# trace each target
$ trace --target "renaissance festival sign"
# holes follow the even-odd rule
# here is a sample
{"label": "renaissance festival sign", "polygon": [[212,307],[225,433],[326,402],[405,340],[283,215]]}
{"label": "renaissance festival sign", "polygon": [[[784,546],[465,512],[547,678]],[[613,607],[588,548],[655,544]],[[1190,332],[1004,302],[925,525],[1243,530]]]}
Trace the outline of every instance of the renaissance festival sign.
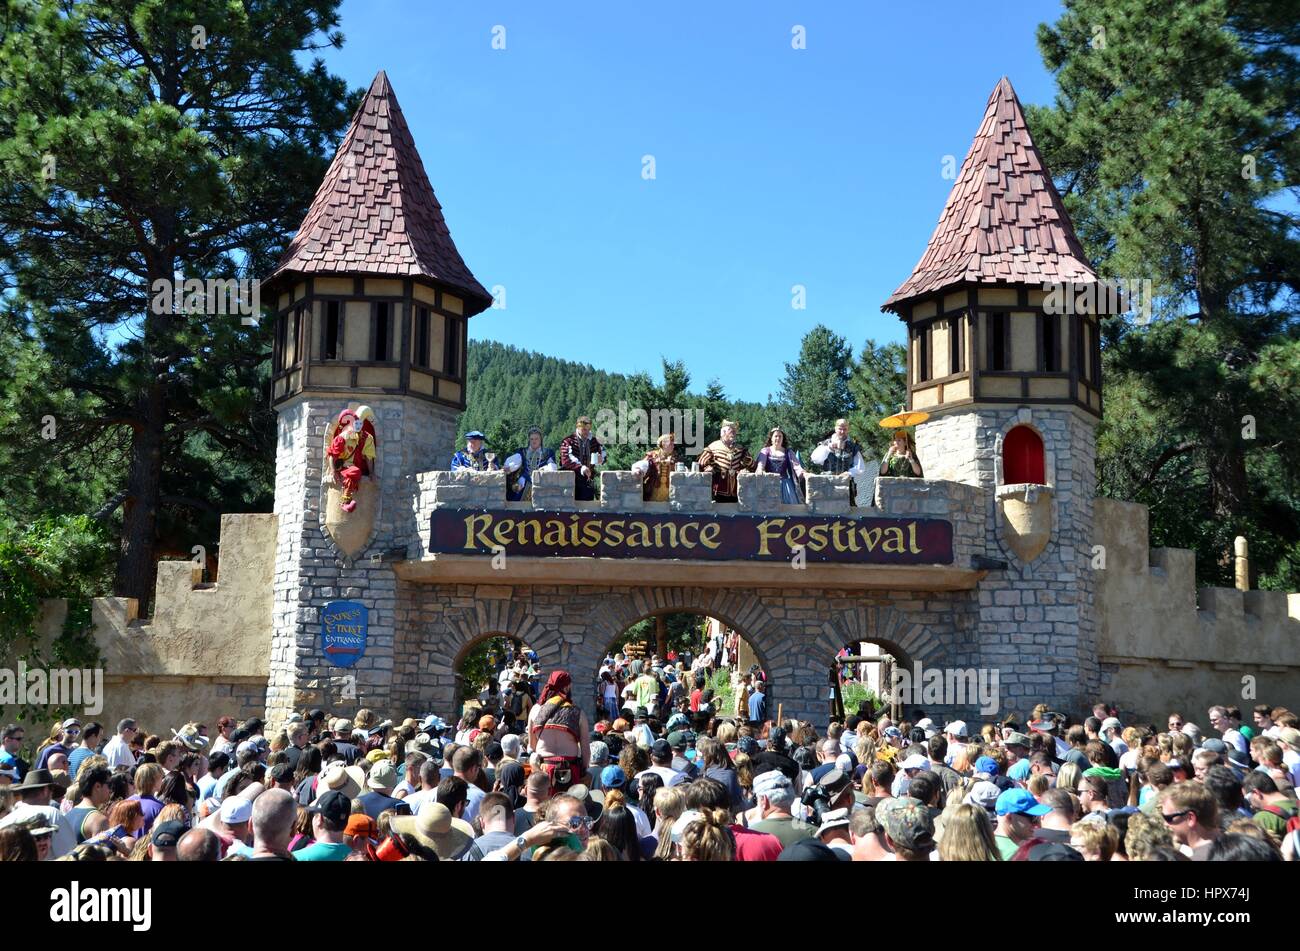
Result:
{"label": "renaissance festival sign", "polygon": [[438,509],[432,513],[431,552],[449,554],[494,554],[501,551],[518,555],[577,557],[775,561],[789,560],[802,550],[807,561],[890,565],[953,564],[953,533],[950,521],[922,518],[846,518],[802,516],[648,514],[632,516],[590,513],[487,510],[466,515],[464,510]]}
{"label": "renaissance festival sign", "polygon": [[368,608],[358,601],[331,601],[321,608],[321,647],[327,661],[331,665],[345,668],[354,666],[365,653],[368,628]]}

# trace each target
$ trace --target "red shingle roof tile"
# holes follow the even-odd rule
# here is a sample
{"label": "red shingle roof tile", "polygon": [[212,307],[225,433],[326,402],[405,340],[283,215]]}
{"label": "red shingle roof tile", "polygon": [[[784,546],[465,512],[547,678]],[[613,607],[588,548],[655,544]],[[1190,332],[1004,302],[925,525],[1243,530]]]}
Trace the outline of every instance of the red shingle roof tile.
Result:
{"label": "red shingle roof tile", "polygon": [[448,284],[485,303],[491,299],[463,261],[452,240],[440,207],[386,73],[379,71],[355,116],[299,229],[271,278],[294,272],[308,274],[355,273],[429,278]]}
{"label": "red shingle roof tile", "polygon": [[1079,282],[1096,280],[1096,276],[1077,238],[1041,156],[1031,138],[1018,99],[1008,79],[1003,76],[990,96],[985,114],[926,249],[910,277],[890,296],[883,309],[896,309],[902,302],[965,283],[1041,285],[1050,282]]}

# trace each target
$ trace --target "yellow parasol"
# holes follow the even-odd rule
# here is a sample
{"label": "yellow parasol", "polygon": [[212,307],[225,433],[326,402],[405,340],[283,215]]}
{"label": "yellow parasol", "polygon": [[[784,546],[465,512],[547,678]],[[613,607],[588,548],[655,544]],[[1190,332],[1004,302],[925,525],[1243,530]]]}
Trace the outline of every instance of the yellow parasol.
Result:
{"label": "yellow parasol", "polygon": [[895,429],[914,426],[927,421],[930,417],[929,412],[919,411],[901,411],[881,419],[879,425],[883,428]]}

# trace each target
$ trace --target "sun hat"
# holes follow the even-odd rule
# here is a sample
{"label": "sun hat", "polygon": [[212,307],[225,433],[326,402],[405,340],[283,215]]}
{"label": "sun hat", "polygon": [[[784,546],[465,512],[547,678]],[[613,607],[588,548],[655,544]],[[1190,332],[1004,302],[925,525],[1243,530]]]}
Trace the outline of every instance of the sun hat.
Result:
{"label": "sun hat", "polygon": [[473,829],[463,820],[455,818],[443,803],[432,802],[424,805],[416,816],[395,816],[389,826],[393,832],[412,835],[422,844],[436,852],[440,859],[453,859],[467,848],[474,838]]}
{"label": "sun hat", "polygon": [[383,791],[390,790],[398,784],[398,777],[396,769],[392,763],[386,759],[378,762],[373,765],[366,780],[366,786],[372,790]]}

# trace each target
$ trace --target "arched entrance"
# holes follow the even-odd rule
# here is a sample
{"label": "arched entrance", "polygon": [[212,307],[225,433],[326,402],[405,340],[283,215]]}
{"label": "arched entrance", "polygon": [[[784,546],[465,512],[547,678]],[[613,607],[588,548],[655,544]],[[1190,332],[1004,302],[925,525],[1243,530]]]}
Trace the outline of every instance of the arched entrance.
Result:
{"label": "arched entrance", "polygon": [[526,715],[528,703],[519,706],[511,704],[511,694],[524,691],[533,699],[538,695],[540,669],[537,652],[519,637],[501,633],[482,635],[461,648],[454,665],[456,684],[454,707],[449,718],[459,718],[470,704],[476,702],[486,709],[493,711],[510,709],[513,705],[520,716]]}

